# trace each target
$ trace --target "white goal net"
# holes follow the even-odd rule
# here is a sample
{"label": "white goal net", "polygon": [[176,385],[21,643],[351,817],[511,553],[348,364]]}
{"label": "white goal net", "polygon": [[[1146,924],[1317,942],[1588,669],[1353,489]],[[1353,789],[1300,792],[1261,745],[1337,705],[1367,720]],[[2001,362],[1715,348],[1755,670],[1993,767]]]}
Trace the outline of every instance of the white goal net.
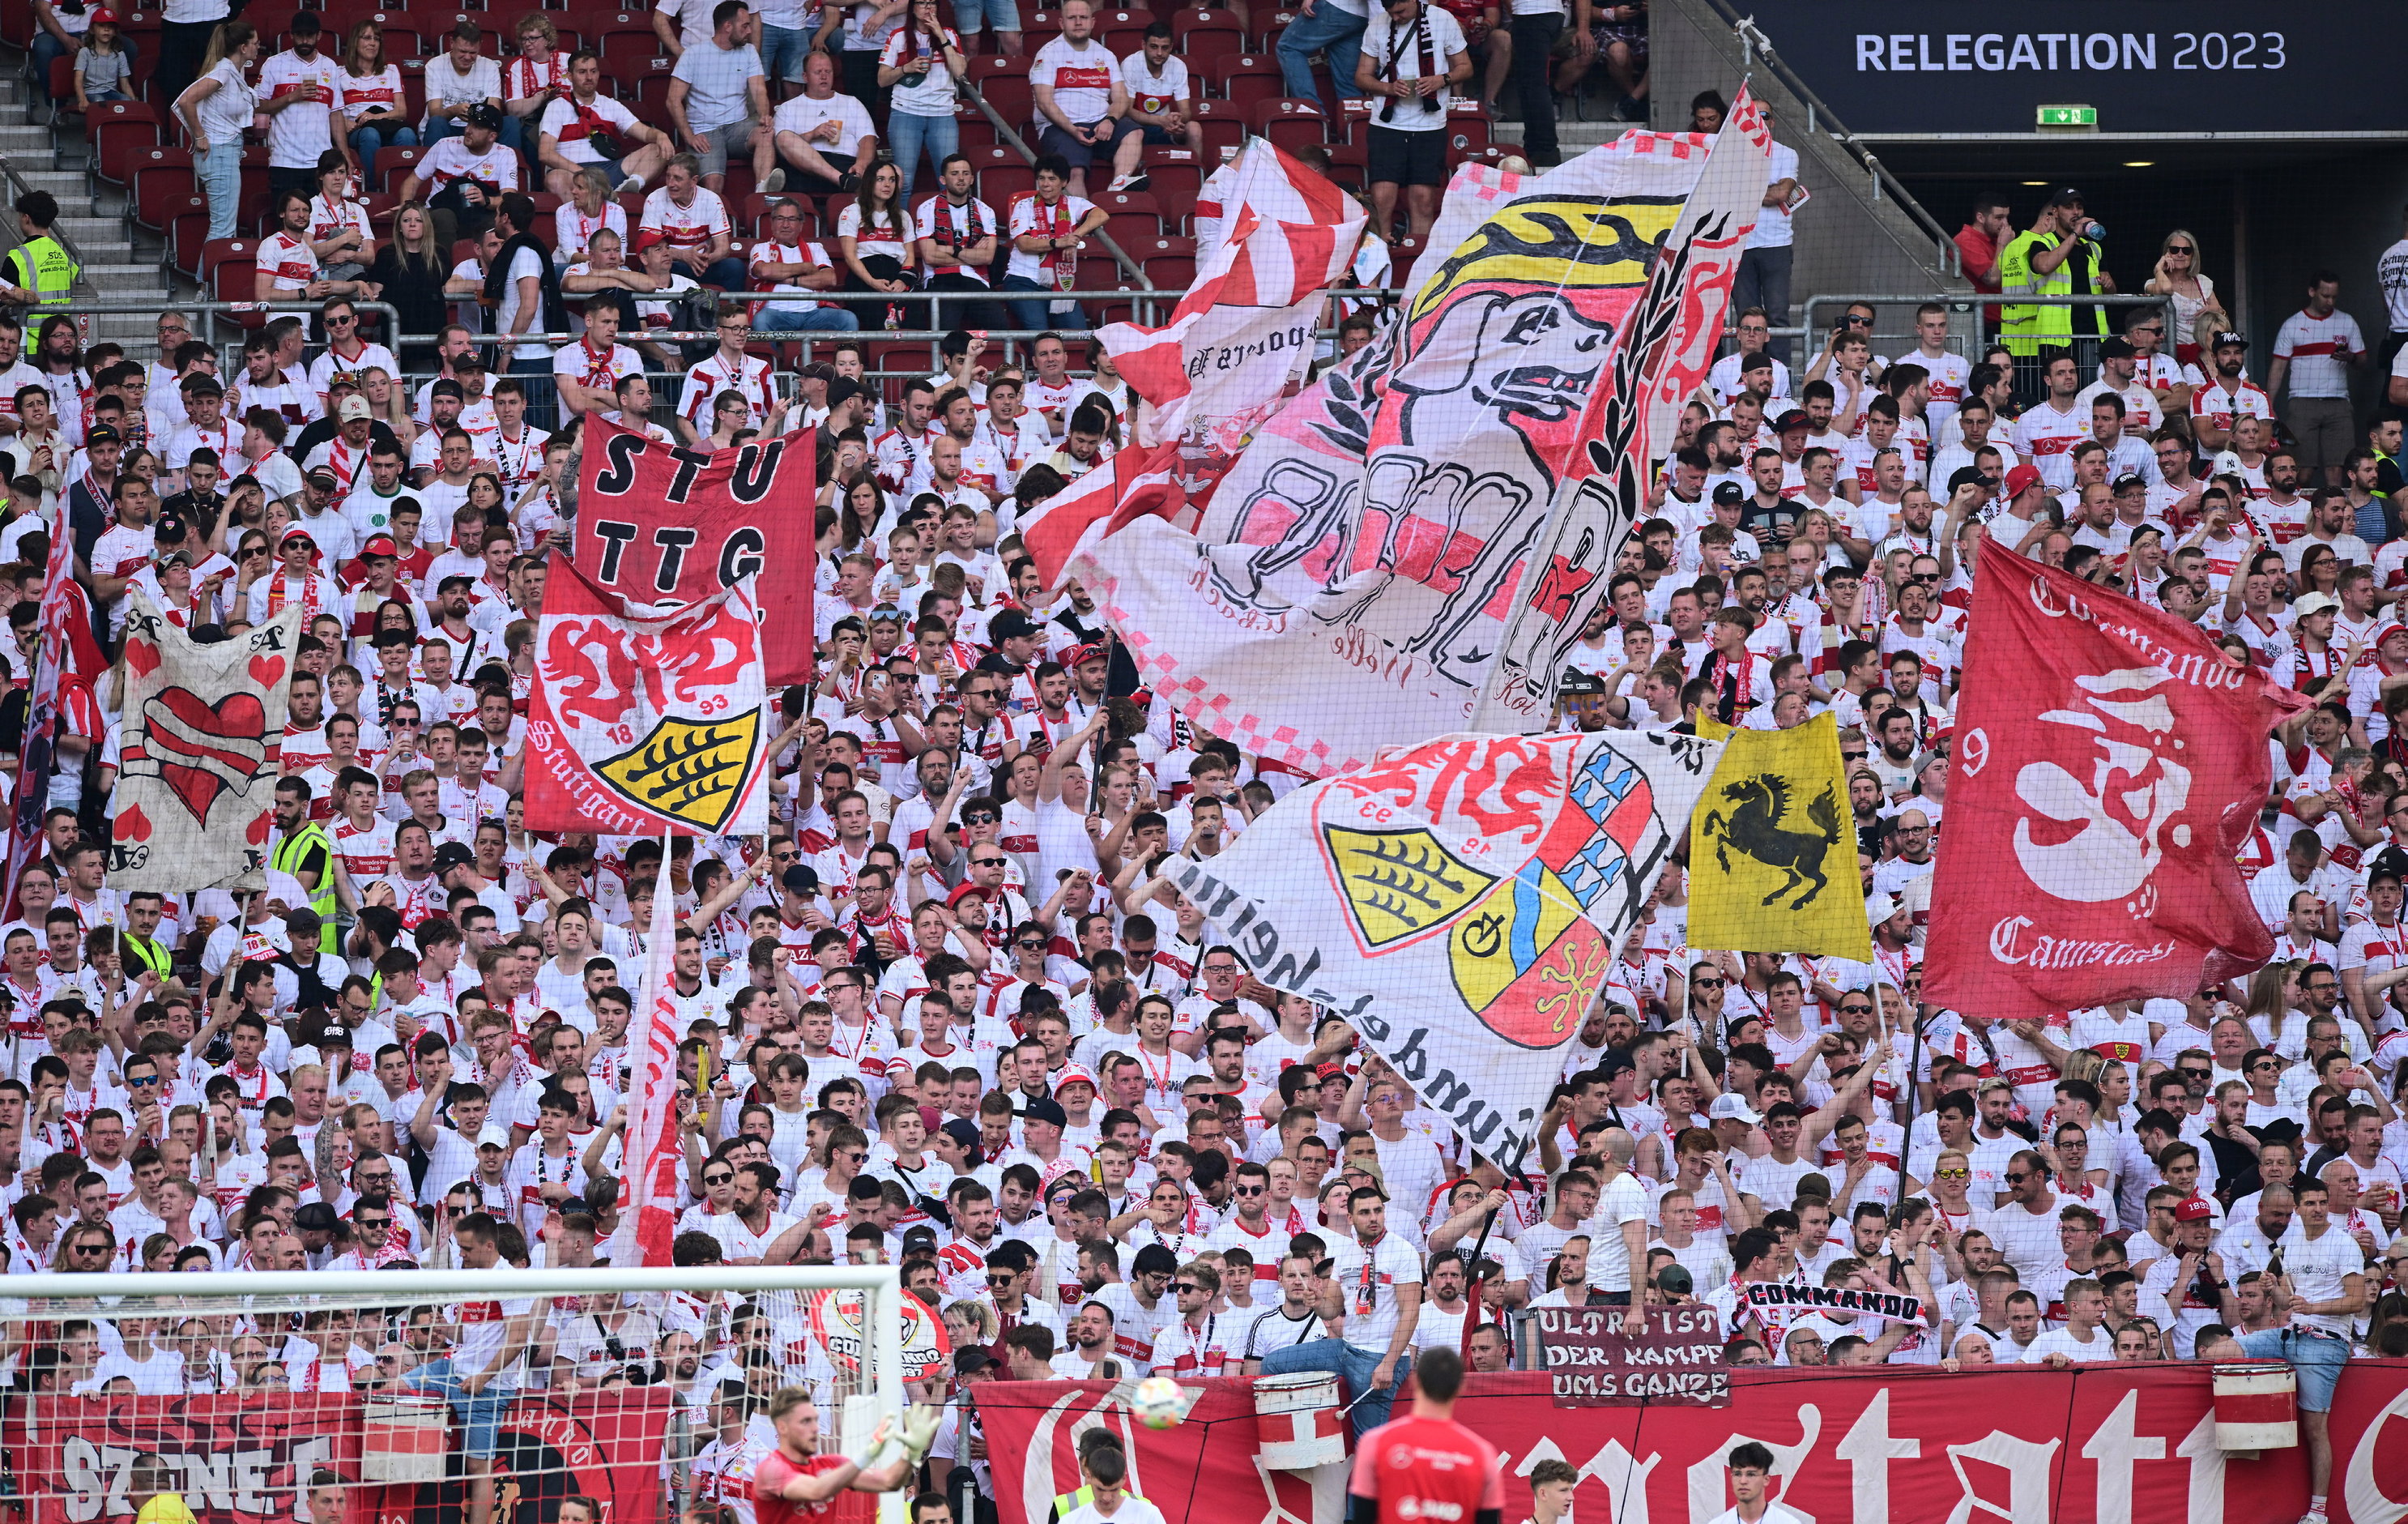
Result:
{"label": "white goal net", "polygon": [[[914,1359],[925,1368],[942,1354],[926,1344],[934,1320],[907,1298],[892,1266],[695,1266],[652,1270],[512,1268],[18,1275],[0,1284],[1,1502],[14,1524],[107,1524],[171,1493],[203,1524],[752,1524],[752,1467],[776,1445],[769,1402],[784,1387],[805,1387],[820,1418],[821,1450],[863,1459],[878,1418],[905,1402],[907,1325]],[[880,1499],[853,1492],[832,1517],[867,1521],[881,1514]],[[146,1524],[182,1518],[170,1503],[142,1516]]]}

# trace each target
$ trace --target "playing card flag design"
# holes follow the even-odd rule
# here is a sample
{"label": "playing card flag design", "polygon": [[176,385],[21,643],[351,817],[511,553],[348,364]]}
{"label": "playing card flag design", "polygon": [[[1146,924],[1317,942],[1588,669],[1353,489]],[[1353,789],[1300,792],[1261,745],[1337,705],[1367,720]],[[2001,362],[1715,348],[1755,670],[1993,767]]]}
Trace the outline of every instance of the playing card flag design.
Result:
{"label": "playing card flag design", "polygon": [[1472,223],[1452,243],[1438,236],[1415,270],[1424,280],[1390,334],[1306,390],[1254,434],[1193,530],[1141,516],[1100,539],[1078,572],[1151,685],[1182,717],[1249,752],[1317,777],[1368,763],[1383,747],[1473,727],[1477,709],[1567,471],[1587,472],[1581,423],[1593,393],[1611,383],[1614,342],[1700,174],[1708,138],[1634,132],[1534,180],[1460,174],[1446,201]]}
{"label": "playing card flag design", "polygon": [[526,824],[533,830],[593,831],[611,835],[761,835],[768,824],[762,638],[750,577],[697,601],[677,606],[629,603],[596,585],[574,563],[556,559],[537,636],[535,682],[527,734]]}
{"label": "playing card flag design", "polygon": [[1166,871],[1267,985],[1337,1010],[1482,1154],[1509,1159],[1529,1142],[1570,1042],[1611,970],[1620,941],[1639,916],[1720,755],[1721,743],[1665,732],[1532,738],[1453,736],[1387,754],[1370,766],[1296,789],[1211,860],[1181,862]]}
{"label": "playing card flag design", "polygon": [[109,878],[121,889],[178,893],[236,884],[265,866],[294,649],[304,613],[297,604],[236,639],[201,645],[166,619],[141,593],[131,593],[123,654],[126,683],[120,773],[113,798]]}

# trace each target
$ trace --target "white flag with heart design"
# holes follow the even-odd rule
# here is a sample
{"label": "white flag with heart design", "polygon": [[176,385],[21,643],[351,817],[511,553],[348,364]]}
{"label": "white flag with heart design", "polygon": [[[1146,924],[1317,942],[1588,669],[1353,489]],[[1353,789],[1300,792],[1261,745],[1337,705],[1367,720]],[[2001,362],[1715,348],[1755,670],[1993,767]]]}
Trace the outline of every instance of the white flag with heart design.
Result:
{"label": "white flag with heart design", "polygon": [[113,793],[109,879],[113,888],[179,893],[211,887],[253,887],[268,860],[293,661],[304,612],[297,605],[232,640],[198,644],[138,593],[130,594],[124,652],[125,683],[120,775]]}

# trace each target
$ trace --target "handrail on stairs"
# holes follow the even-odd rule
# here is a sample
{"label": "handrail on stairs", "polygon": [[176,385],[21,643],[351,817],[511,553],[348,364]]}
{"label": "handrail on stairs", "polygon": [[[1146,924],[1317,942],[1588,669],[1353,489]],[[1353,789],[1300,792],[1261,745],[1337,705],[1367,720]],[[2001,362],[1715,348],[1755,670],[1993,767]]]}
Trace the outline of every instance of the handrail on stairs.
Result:
{"label": "handrail on stairs", "polygon": [[[0,179],[6,179],[7,206],[0,208],[0,232],[6,232],[9,249],[22,247],[26,241],[22,226],[14,210],[14,201],[34,189],[10,156],[0,154]],[[74,261],[79,270],[77,290],[97,295],[97,288],[80,273],[86,262],[82,252],[63,227],[53,227],[51,236]]]}

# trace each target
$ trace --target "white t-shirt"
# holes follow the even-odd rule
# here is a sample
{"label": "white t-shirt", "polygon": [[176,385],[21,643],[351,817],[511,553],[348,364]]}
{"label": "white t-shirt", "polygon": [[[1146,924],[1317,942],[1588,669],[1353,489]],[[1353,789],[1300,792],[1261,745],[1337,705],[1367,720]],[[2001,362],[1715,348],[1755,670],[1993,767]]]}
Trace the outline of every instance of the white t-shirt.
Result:
{"label": "white t-shirt", "polygon": [[[1788,207],[1761,206],[1756,208],[1756,220],[1748,243],[1749,248],[1774,248],[1790,246],[1794,241],[1793,212]],[[1776,142],[1770,147],[1767,166],[1767,188],[1779,181],[1798,178],[1799,165],[1796,149]]]}
{"label": "white t-shirt", "polygon": [[836,143],[814,142],[812,146],[833,164],[852,159],[863,138],[876,137],[876,130],[866,108],[856,98],[835,93],[824,101],[800,93],[777,107],[773,119],[774,131],[807,135],[823,122],[833,119],[842,124]]}
{"label": "white t-shirt", "polygon": [[[1420,20],[1426,24],[1426,36],[1415,36],[1415,27],[1399,36],[1384,7],[1370,17],[1361,46],[1363,53],[1372,61],[1375,79],[1400,81],[1434,75],[1443,77],[1453,56],[1468,51],[1468,44],[1454,15],[1439,7],[1424,4]],[[1392,130],[1438,132],[1445,129],[1452,93],[1442,85],[1428,100],[1432,108],[1418,108],[1413,101],[1382,101],[1372,113],[1373,123]],[[1393,103],[1394,111],[1381,109]]]}
{"label": "white t-shirt", "polygon": [[322,50],[307,61],[289,50],[264,60],[260,68],[260,90],[263,105],[287,95],[307,85],[315,84],[322,93],[319,102],[296,104],[271,116],[266,136],[272,167],[314,169],[320,155],[333,147],[328,114],[337,99],[343,69]]}
{"label": "white t-shirt", "polygon": [[[974,197],[957,208],[943,195],[934,195],[918,208],[915,234],[918,238],[938,240],[941,251],[947,244],[939,237],[940,227],[946,230],[953,249],[966,248],[999,234],[998,219],[989,206]],[[990,282],[987,266],[939,265],[932,266],[932,273],[960,275],[985,284]]]}
{"label": "white t-shirt", "polygon": [[1070,122],[1086,125],[1101,120],[1108,112],[1111,87],[1122,82],[1119,62],[1100,39],[1091,36],[1082,46],[1075,46],[1058,35],[1042,46],[1036,56],[1028,75],[1031,84],[1050,85],[1058,109]]}
{"label": "white t-shirt", "polygon": [[[1092,203],[1066,193],[1049,207],[1039,203],[1033,193],[1025,193],[1010,205],[1009,234],[1015,240],[1006,273],[1035,280],[1041,286],[1054,281],[1056,253],[1039,254],[1025,252],[1016,246],[1016,238],[1024,236],[1068,237],[1094,209]],[[1030,406],[1038,406],[1036,398],[1030,397]]]}
{"label": "white t-shirt", "polygon": [[502,88],[499,65],[495,60],[480,56],[465,75],[456,72],[448,50],[429,62],[424,71],[425,97],[430,113],[422,120],[422,129],[433,123],[432,109],[436,105],[464,105],[502,98]]}
{"label": "white t-shirt", "polygon": [[1190,78],[1186,64],[1175,54],[1166,60],[1161,74],[1154,73],[1141,50],[1122,61],[1122,76],[1133,110],[1156,113],[1170,110],[1191,97]]}
{"label": "white t-shirt", "polygon": [[[941,38],[898,29],[885,40],[880,58],[881,65],[906,69],[907,74],[921,73],[923,77],[916,86],[898,80],[891,93],[892,109],[919,117],[953,118],[956,96],[955,83],[937,50],[939,44],[960,50],[959,36],[950,27],[940,27]],[[917,46],[907,67],[905,49],[916,36]]]}
{"label": "white t-shirt", "polygon": [[[570,98],[555,99],[546,107],[539,120],[538,133],[554,137],[561,156],[575,164],[600,163],[607,157],[593,144],[596,133],[616,136],[624,152],[634,142],[628,132],[639,123],[632,112],[619,101],[598,93],[590,105]],[[574,221],[579,215],[573,207],[563,207],[556,215],[563,222]],[[614,202],[606,204],[606,211],[619,209]],[[582,241],[570,256],[582,252]],[[624,229],[623,210],[621,231]]]}
{"label": "white t-shirt", "polygon": [[1398,1320],[1396,1286],[1421,1284],[1423,1277],[1420,1256],[1394,1230],[1385,1233],[1373,1250],[1368,1251],[1353,1238],[1338,1239],[1328,1244],[1333,1263],[1332,1281],[1340,1289],[1344,1302],[1344,1340],[1355,1348],[1385,1354]]}

